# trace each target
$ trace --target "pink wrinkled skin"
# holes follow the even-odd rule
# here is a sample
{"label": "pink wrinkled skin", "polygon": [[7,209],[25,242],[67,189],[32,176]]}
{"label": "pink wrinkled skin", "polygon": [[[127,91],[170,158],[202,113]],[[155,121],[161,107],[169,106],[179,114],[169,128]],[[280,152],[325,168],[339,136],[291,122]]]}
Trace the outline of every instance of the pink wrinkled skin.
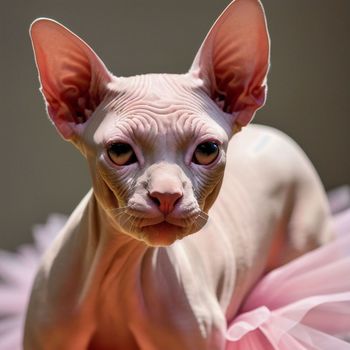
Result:
{"label": "pink wrinkled skin", "polygon": [[[42,90],[50,118],[63,138],[73,143],[86,159],[91,173],[93,188],[77,207],[51,248],[45,255],[33,286],[26,319],[24,346],[25,350],[132,349],[209,349],[225,349],[227,323],[232,321],[246,294],[264,272],[280,265],[328,241],[331,235],[327,202],[320,182],[311,164],[297,145],[281,132],[262,126],[246,126],[265,101],[267,72],[269,67],[269,40],[263,10],[258,0],[236,0],[231,3],[216,22],[203,43],[189,71],[182,75],[150,74],[131,77],[113,76],[89,46],[63,26],[49,19],[38,19],[31,25],[31,36]],[[199,164],[194,157],[198,145],[213,141],[218,147],[218,154],[210,164]],[[117,159],[110,155],[111,145],[127,144],[130,150]],[[131,153],[130,163],[118,164],[119,159],[127,159]]]}

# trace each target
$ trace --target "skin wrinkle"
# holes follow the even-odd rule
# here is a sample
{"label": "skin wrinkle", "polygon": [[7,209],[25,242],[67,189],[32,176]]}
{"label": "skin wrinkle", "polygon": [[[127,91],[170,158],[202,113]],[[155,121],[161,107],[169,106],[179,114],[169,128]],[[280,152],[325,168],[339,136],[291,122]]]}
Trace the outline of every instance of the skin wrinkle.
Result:
{"label": "skin wrinkle", "polygon": [[[109,263],[109,267],[105,270],[105,278],[103,278],[101,286],[102,292],[104,289],[105,293],[104,294],[108,296],[114,297],[108,293],[108,290],[113,283],[115,279],[119,279],[120,274],[120,270],[123,266],[127,266],[128,264],[128,260],[141,259],[143,258],[143,254],[139,254],[139,250],[136,245],[132,250],[127,250],[127,254],[123,254],[123,249],[117,251],[113,256],[113,257]],[[118,259],[123,261],[120,263],[115,262]],[[115,269],[114,266],[119,266],[119,269]],[[127,245],[127,241],[123,244]],[[134,264],[129,264],[131,267]]]}
{"label": "skin wrinkle", "polygon": [[[96,166],[91,169],[91,172],[96,175],[94,176],[93,177],[93,187],[96,188],[97,193],[96,197],[99,201],[101,205],[107,209],[109,208],[107,207],[119,207],[120,205],[119,201],[116,198],[115,194],[112,189],[108,186],[108,182],[104,180],[103,173],[103,168],[99,167],[97,163],[98,163],[99,159],[96,159]],[[102,200],[102,198],[104,199],[106,200]]]}
{"label": "skin wrinkle", "polygon": [[[183,106],[187,108],[191,108],[191,106],[196,106],[196,111],[208,112],[214,109],[214,106],[217,109],[215,114],[219,114],[219,111],[216,105],[212,101],[208,101],[207,96],[200,86],[191,86],[185,78],[187,76],[173,75],[163,75],[161,73],[157,79],[158,85],[161,85],[161,100],[165,101],[168,96],[176,95],[176,101],[182,100]],[[127,92],[128,103],[131,107],[135,103],[141,102],[150,97],[154,99],[155,93],[154,91],[157,86],[153,81],[153,84],[149,83],[149,92],[143,87],[143,95],[138,96],[141,90],[137,89],[139,76],[134,77],[122,78],[116,78],[116,80],[123,79],[120,81],[129,87],[125,90],[119,86],[116,91],[120,91]],[[148,80],[149,82],[158,76],[155,74],[143,75],[145,81]],[[119,111],[125,108],[124,104],[120,105],[116,100],[114,105],[119,104]],[[133,91],[128,84],[131,84],[135,90]],[[181,80],[181,86],[178,80]],[[163,85],[165,81],[167,84]]]}
{"label": "skin wrinkle", "polygon": [[[118,97],[113,101],[111,102],[110,107],[111,105],[111,110],[113,110],[117,113],[122,114],[124,110],[126,112],[128,111],[125,109],[125,105],[131,105],[136,104],[144,99],[146,94],[146,91],[137,91],[136,89],[131,93],[127,90],[121,91],[117,89],[113,90],[113,95]],[[119,97],[119,96],[121,92],[122,97]]]}
{"label": "skin wrinkle", "polygon": [[193,115],[185,112],[178,115],[177,120],[172,120],[172,128],[177,131],[174,134],[175,139],[177,143],[182,150],[186,150],[188,142],[185,141],[188,141],[184,138],[184,134],[183,130],[188,130],[187,125],[192,116]]}
{"label": "skin wrinkle", "polygon": [[[115,169],[108,165],[108,163],[104,161],[102,156],[102,160],[99,158],[99,163],[96,168],[101,176],[102,181],[97,181],[98,186],[103,187],[103,185],[108,188],[108,190],[113,192],[114,195],[117,200],[117,203],[122,206],[126,205],[126,202],[124,202],[124,198],[131,195],[128,193],[133,187],[135,181],[130,175],[130,169],[125,168],[121,168],[118,173],[113,172]],[[119,183],[124,186],[120,186],[116,187],[107,184],[114,184]],[[115,201],[113,201],[111,205],[115,205]],[[102,167],[98,166],[102,163]]]}

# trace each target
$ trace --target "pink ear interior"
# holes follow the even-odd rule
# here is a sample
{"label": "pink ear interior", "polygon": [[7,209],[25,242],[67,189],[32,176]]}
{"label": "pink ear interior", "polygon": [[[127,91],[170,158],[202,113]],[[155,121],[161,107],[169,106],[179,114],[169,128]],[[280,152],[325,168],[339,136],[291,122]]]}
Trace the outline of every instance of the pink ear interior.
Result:
{"label": "pink ear interior", "polygon": [[93,112],[102,99],[104,87],[112,79],[110,74],[102,62],[89,46],[78,37],[63,26],[53,20],[45,19],[39,19],[32,23],[30,32],[43,94],[47,103],[48,113],[51,119],[63,137],[67,139],[71,138],[75,131],[75,125],[84,123]]}
{"label": "pink ear interior", "polygon": [[266,92],[266,77],[269,66],[269,38],[263,9],[259,0],[235,0],[229,5],[217,20],[208,34],[195,58],[191,71],[207,82],[211,96],[223,110],[232,114],[237,118],[234,122],[241,126],[246,125],[253,118],[255,111],[264,104]]}

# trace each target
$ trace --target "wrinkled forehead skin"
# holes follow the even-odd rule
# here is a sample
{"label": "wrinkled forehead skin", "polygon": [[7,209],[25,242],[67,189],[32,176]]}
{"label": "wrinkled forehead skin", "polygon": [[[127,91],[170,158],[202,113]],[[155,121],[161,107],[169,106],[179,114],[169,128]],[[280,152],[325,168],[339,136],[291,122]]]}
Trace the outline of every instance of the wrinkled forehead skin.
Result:
{"label": "wrinkled forehead skin", "polygon": [[129,77],[115,77],[108,85],[108,91],[104,100],[95,112],[94,117],[89,120],[84,131],[83,146],[87,154],[94,151],[95,146],[104,147],[109,143],[118,141],[130,143],[134,146],[138,146],[149,153],[148,161],[156,162],[162,160],[177,161],[175,150],[187,150],[191,145],[195,145],[206,140],[218,140],[225,149],[230,136],[232,127],[229,115],[220,110],[206,92],[201,79],[197,79],[189,74],[146,74]]}

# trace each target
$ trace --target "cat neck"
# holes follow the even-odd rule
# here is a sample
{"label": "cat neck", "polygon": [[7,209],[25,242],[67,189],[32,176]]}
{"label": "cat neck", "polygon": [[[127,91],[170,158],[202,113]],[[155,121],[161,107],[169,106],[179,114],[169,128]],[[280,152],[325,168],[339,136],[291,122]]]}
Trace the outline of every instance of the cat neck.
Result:
{"label": "cat neck", "polygon": [[119,285],[118,281],[125,278],[129,281],[136,280],[142,265],[142,260],[146,253],[154,249],[116,230],[104,209],[98,203],[93,192],[91,190],[83,199],[72,214],[60,235],[54,244],[51,254],[46,259],[44,274],[49,270],[48,281],[49,292],[48,299],[57,300],[50,305],[59,305],[60,310],[55,310],[64,317],[65,312],[72,309],[79,310],[78,314],[83,317],[85,310],[91,310],[91,305],[95,305],[98,298],[112,285]]}
{"label": "cat neck", "polygon": [[[137,240],[118,230],[107,213],[99,204],[92,190],[88,195],[88,201],[86,204],[78,228],[79,235],[83,234],[86,242],[84,262],[86,271],[85,280],[86,285],[83,289],[90,290],[97,289],[93,286],[99,286],[100,292],[105,288],[108,289],[111,283],[125,275],[138,275],[141,266],[143,258],[147,252],[151,252],[155,249],[148,246],[143,242]],[[86,197],[83,202],[87,199]]]}

